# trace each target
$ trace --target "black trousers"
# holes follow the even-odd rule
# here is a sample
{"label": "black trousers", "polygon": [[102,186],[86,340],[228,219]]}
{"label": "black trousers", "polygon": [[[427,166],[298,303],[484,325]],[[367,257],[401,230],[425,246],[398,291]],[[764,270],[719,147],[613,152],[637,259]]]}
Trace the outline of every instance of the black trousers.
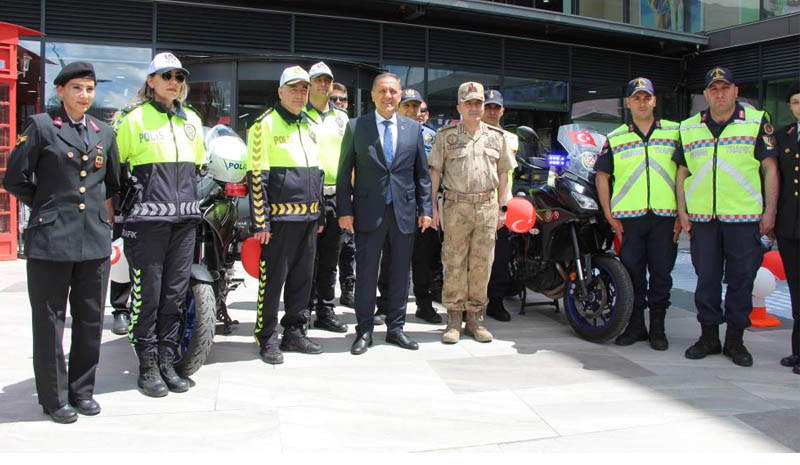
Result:
{"label": "black trousers", "polygon": [[[677,257],[677,244],[673,242],[675,217],[663,217],[649,213],[641,217],[621,219],[624,231],[619,253],[620,259],[631,277],[634,293],[634,311],[641,311],[648,307],[652,310],[666,310],[670,305],[670,294],[672,287],[671,273]],[[649,287],[647,276],[649,272]]]}
{"label": "black trousers", "polygon": [[430,307],[432,304],[432,296],[431,291],[434,284],[434,278],[438,268],[441,268],[441,249],[442,245],[440,240],[438,231],[431,228],[426,229],[424,233],[417,227],[412,256],[412,272],[413,290],[418,308],[421,305]]}
{"label": "black trousers", "polygon": [[335,197],[325,197],[326,224],[322,233],[317,235],[317,248],[309,304],[309,310],[321,307],[326,307],[332,310],[335,306],[335,288],[337,273],[337,264],[339,260],[340,251],[345,237],[339,226],[336,211]]}
{"label": "black trousers", "polygon": [[800,355],[800,240],[778,236],[778,247],[783,263],[789,289],[792,308],[792,316],[794,321],[791,341],[792,355]]}
{"label": "black trousers", "polygon": [[[763,258],[763,247],[760,241],[759,224],[755,222],[741,223],[727,223],[714,220],[708,222],[691,222],[691,254],[693,266],[698,277],[695,295],[695,304],[698,311],[697,319],[701,324],[716,325],[726,322],[736,329],[742,329],[750,326],[749,314],[752,310],[752,295],[753,281]],[[727,288],[723,313],[721,292],[723,275],[726,277]]]}
{"label": "black trousers", "polygon": [[[28,291],[32,310],[33,350],[34,373],[39,403],[51,412],[71,401],[89,399],[93,396],[96,370],[99,359],[103,318],[110,266],[108,258],[78,262],[62,262],[28,259],[27,266]],[[71,346],[68,371],[66,365],[62,342],[66,313],[67,301],[69,301],[71,320]]]}
{"label": "black trousers", "polygon": [[356,249],[356,266],[358,271],[355,290],[355,307],[357,322],[356,330],[359,335],[373,330],[373,318],[377,301],[376,292],[380,262],[384,262],[385,258],[378,259],[382,254],[390,260],[386,262],[388,279],[387,284],[387,299],[386,317],[387,333],[402,331],[405,321],[405,316],[408,297],[409,273],[415,237],[414,233],[405,234],[400,231],[396,222],[392,204],[386,206],[381,224],[375,231],[365,232],[357,230],[355,235]]}
{"label": "black trousers", "polygon": [[124,227],[125,253],[131,268],[132,297],[131,306],[131,328],[129,338],[137,353],[156,351],[159,344],[175,349],[179,342],[181,321],[186,310],[186,303],[190,280],[196,234],[196,222],[184,222],[174,223],[159,221],[149,222],[126,223]]}
{"label": "black trousers", "polygon": [[259,276],[256,323],[254,334],[260,345],[278,344],[277,319],[281,293],[283,291],[285,313],[280,323],[287,331],[298,331],[308,322],[309,314],[307,307],[311,290],[313,270],[317,244],[317,222],[271,222],[271,237],[269,243],[262,247]]}
{"label": "black trousers", "polygon": [[511,232],[504,225],[497,233],[494,254],[494,259],[488,284],[487,291],[488,297],[493,298],[503,298],[510,294],[512,287],[511,277],[509,273],[509,262],[511,258]]}
{"label": "black trousers", "polygon": [[339,277],[340,285],[342,285],[348,280],[354,281],[356,276],[355,271],[355,254],[356,254],[354,237],[349,232],[345,231],[339,258]]}
{"label": "black trousers", "polygon": [[[111,304],[114,309],[113,314],[124,313],[129,314],[130,310],[128,303],[131,291],[131,282],[123,283],[119,283],[112,281],[110,283],[110,296]],[[121,237],[124,226],[124,223],[114,223],[112,240],[115,240]]]}

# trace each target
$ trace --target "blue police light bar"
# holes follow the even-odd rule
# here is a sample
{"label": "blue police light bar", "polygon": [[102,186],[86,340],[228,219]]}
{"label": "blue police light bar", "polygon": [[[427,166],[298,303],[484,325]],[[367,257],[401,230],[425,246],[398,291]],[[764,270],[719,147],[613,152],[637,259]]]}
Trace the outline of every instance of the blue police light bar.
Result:
{"label": "blue police light bar", "polygon": [[567,158],[565,155],[553,154],[548,154],[547,159],[547,165],[550,167],[564,167],[566,164]]}

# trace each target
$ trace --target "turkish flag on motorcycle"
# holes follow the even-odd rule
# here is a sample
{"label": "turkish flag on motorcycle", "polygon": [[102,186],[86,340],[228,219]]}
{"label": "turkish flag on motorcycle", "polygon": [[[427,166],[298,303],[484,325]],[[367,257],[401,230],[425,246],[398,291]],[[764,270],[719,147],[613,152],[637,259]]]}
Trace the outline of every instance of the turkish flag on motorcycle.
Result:
{"label": "turkish flag on motorcycle", "polygon": [[596,145],[594,140],[590,132],[585,130],[580,131],[569,131],[568,134],[572,142],[579,145]]}

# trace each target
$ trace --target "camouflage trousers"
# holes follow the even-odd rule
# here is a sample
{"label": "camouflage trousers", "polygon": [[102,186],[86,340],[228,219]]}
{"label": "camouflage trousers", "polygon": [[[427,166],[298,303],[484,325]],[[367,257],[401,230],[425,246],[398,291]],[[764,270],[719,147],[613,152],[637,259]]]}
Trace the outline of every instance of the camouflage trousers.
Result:
{"label": "camouflage trousers", "polygon": [[483,310],[488,303],[487,288],[493,262],[498,216],[498,204],[494,201],[474,204],[445,200],[442,213],[444,230],[444,241],[442,251],[442,260],[444,267],[444,283],[442,291],[442,303],[448,311],[460,311],[477,312]]}

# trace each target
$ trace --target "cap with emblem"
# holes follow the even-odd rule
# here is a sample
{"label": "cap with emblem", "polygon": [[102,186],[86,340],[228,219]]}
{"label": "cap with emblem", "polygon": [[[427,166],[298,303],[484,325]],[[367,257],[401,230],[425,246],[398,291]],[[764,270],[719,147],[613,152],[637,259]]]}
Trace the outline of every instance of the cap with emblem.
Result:
{"label": "cap with emblem", "polygon": [[465,82],[459,86],[458,93],[458,104],[463,103],[470,100],[477,100],[484,101],[484,88],[482,84],[475,82]]}
{"label": "cap with emblem", "polygon": [[159,73],[175,69],[179,70],[188,76],[189,72],[183,67],[180,61],[176,56],[169,52],[163,52],[156,55],[152,60],[148,67],[147,74],[150,75],[155,73]]}
{"label": "cap with emblem", "polygon": [[421,94],[416,90],[412,88],[407,88],[402,91],[402,95],[400,103],[405,103],[411,101],[416,101],[421,103],[423,100]]}
{"label": "cap with emblem", "polygon": [[706,73],[705,82],[705,88],[707,88],[713,84],[714,82],[721,81],[731,84],[735,84],[734,76],[731,71],[726,68],[722,67],[714,67]]}
{"label": "cap with emblem", "polygon": [[328,75],[333,81],[333,76],[332,72],[328,66],[323,62],[318,62],[311,67],[308,72],[310,78],[315,78],[322,75]]}
{"label": "cap with emblem", "polygon": [[302,67],[298,66],[293,66],[285,69],[281,75],[279,87],[283,87],[284,85],[291,84],[297,82],[304,82],[309,83],[309,75]]}
{"label": "cap with emblem", "polygon": [[643,77],[637,77],[628,82],[626,89],[626,96],[631,97],[638,92],[645,92],[651,96],[655,94],[654,89],[652,82],[648,79]]}
{"label": "cap with emblem", "polygon": [[72,62],[63,67],[58,74],[53,82],[57,86],[62,86],[72,79],[79,78],[89,78],[96,82],[97,81],[93,65],[87,62]]}
{"label": "cap with emblem", "polygon": [[496,90],[487,90],[484,94],[485,98],[484,102],[486,105],[493,104],[501,106],[504,106],[504,101],[503,96],[500,91]]}

